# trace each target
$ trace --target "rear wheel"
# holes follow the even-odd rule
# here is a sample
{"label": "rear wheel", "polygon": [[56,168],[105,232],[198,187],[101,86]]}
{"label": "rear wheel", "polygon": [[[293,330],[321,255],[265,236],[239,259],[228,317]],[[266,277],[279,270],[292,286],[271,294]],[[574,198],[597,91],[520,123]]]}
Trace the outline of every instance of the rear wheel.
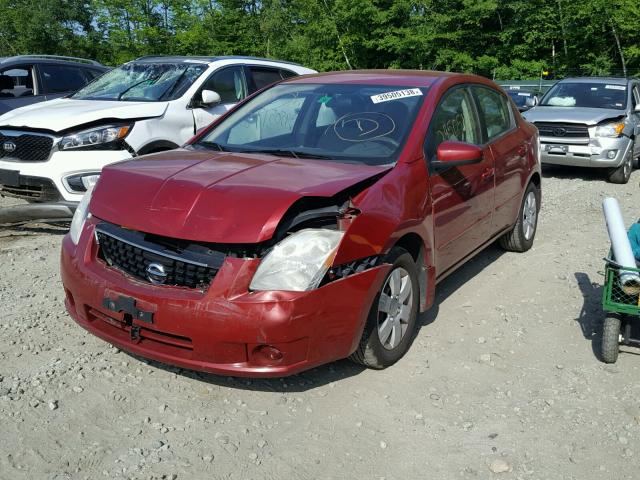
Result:
{"label": "rear wheel", "polygon": [[611,315],[609,315],[605,318],[603,326],[601,350],[602,358],[605,363],[614,363],[617,361],[619,350],[621,326],[621,321],[619,317]]}
{"label": "rear wheel", "polygon": [[350,356],[351,360],[371,368],[383,369],[397,362],[407,351],[413,339],[415,333],[419,300],[419,293],[417,267],[411,255],[404,249],[397,247],[391,250],[385,262],[393,264],[384,281],[381,289],[375,298],[367,319],[360,342],[355,352]]}
{"label": "rear wheel", "polygon": [[608,177],[609,182],[619,184],[625,184],[629,181],[633,167],[633,152],[634,146],[632,144],[621,166],[614,169],[610,170]]}
{"label": "rear wheel", "polygon": [[530,183],[525,192],[520,209],[517,222],[512,230],[504,235],[499,240],[500,244],[505,250],[517,252],[524,252],[529,250],[533,244],[537,228],[538,216],[540,205],[540,194],[538,189],[534,183]]}

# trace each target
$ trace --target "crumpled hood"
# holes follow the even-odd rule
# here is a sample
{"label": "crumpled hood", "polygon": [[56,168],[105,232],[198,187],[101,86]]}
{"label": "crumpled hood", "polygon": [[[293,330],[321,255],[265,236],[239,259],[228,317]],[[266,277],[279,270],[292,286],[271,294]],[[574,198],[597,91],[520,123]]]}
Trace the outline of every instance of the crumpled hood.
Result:
{"label": "crumpled hood", "polygon": [[253,244],[270,239],[283,215],[294,202],[303,197],[330,197],[355,184],[388,170],[390,166],[372,166],[340,163],[331,161],[285,158],[266,155],[209,152],[177,149],[106,167],[95,190],[90,206],[91,213],[98,218],[132,229],[174,238],[215,243]]}
{"label": "crumpled hood", "polygon": [[607,119],[613,119],[621,117],[625,115],[625,111],[613,109],[587,108],[565,107],[543,106],[537,106],[521,114],[526,120],[533,123],[538,122],[578,123],[590,125],[595,125]]}
{"label": "crumpled hood", "polygon": [[89,100],[78,100],[67,98],[61,98],[53,100],[34,104],[10,111],[0,117],[0,129],[8,126],[18,128],[47,130],[55,132],[65,131],[80,126],[102,120],[125,120],[139,118],[148,118],[162,116],[167,108],[168,102],[140,102]]}

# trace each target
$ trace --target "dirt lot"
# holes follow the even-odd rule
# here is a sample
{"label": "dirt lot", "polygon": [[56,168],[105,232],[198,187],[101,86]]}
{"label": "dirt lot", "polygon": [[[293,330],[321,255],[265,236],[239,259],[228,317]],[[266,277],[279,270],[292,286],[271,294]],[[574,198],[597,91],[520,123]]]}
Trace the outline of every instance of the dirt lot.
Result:
{"label": "dirt lot", "polygon": [[640,462],[640,351],[621,355],[616,366],[606,366],[596,358],[603,262],[609,245],[601,212],[601,199],[612,194],[620,200],[628,223],[640,216],[639,171],[626,186],[607,184],[591,171],[546,170],[543,209],[536,244],[528,254],[506,254],[493,246],[441,284],[435,307],[421,319],[423,325],[408,356],[386,371],[368,371],[343,361],[286,379],[268,380],[234,379],[183,371],[130,356],[87,334],[65,314],[58,270],[58,249],[64,231],[54,227],[0,228],[0,479],[45,479],[148,478],[317,479],[346,478],[381,479],[638,479]]}

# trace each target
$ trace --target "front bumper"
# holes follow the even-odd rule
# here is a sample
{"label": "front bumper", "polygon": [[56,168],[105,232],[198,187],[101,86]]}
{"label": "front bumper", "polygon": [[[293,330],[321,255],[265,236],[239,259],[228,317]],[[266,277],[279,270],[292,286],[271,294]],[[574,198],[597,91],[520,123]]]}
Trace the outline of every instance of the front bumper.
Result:
{"label": "front bumper", "polygon": [[[126,351],[176,366],[218,374],[261,377],[285,376],[348,356],[356,349],[371,305],[389,267],[382,265],[331,283],[310,292],[249,292],[248,286],[259,263],[257,259],[227,258],[206,292],[185,288],[152,285],[136,280],[105,264],[97,258],[98,248],[93,238],[93,225],[89,221],[76,248],[67,235],[63,240],[61,256],[61,273],[66,295],[65,306],[76,322],[93,334]],[[152,316],[152,323],[115,312],[108,304],[121,300],[132,301],[147,317]],[[265,345],[282,353],[279,359],[264,358]]]}
{"label": "front bumper", "polygon": [[120,161],[132,158],[131,154],[125,150],[105,151],[60,151],[54,150],[47,161],[41,162],[34,162],[7,160],[0,160],[0,178],[13,178],[10,184],[0,184],[0,193],[11,196],[31,201],[57,201],[78,203],[81,199],[84,193],[72,191],[65,181],[67,177],[84,173],[100,172],[104,166]]}
{"label": "front bumper", "polygon": [[[627,137],[615,138],[590,138],[588,142],[571,142],[561,138],[547,137],[541,137],[541,160],[543,164],[561,165],[596,168],[617,168],[622,164],[632,144],[631,140]],[[616,152],[610,156],[609,152]]]}

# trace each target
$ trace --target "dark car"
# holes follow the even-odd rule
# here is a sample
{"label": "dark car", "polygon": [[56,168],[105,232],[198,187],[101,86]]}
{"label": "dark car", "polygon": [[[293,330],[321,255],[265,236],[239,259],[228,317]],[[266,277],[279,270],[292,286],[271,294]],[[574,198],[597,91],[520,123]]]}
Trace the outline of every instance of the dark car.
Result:
{"label": "dark car", "polygon": [[537,93],[530,90],[519,89],[508,89],[507,92],[514,102],[519,111],[523,112],[528,110],[534,106],[537,105],[539,97]]}
{"label": "dark car", "polygon": [[268,376],[289,375],[345,356],[374,369],[395,363],[408,350],[417,328],[417,314],[433,305],[437,283],[497,239],[506,250],[524,252],[533,245],[540,203],[540,171],[537,130],[520,116],[504,92],[495,83],[478,76],[436,72],[388,70],[307,75],[282,81],[245,100],[181,149],[146,156],[106,167],[93,191],[84,196],[62,245],[62,275],[68,312],[83,328],[129,352],[183,367],[229,375]]}
{"label": "dark car", "polygon": [[81,88],[89,82],[109,69],[96,61],[72,57],[41,55],[23,55],[11,57],[0,57],[0,115],[16,108],[60,97]]}

